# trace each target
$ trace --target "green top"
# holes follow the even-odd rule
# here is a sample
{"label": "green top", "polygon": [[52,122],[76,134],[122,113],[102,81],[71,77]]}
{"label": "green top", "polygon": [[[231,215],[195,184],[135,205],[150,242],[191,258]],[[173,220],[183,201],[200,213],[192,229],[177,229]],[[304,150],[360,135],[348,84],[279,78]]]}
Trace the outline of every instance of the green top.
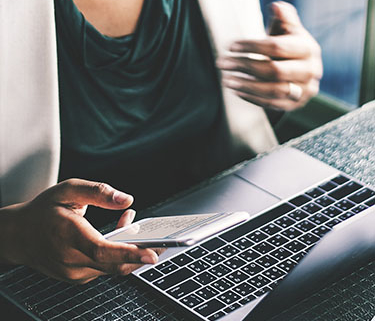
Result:
{"label": "green top", "polygon": [[195,170],[200,174],[193,179],[189,167],[192,157],[204,152],[223,118],[223,107],[221,93],[212,53],[199,7],[196,1],[170,0],[145,0],[136,32],[129,36],[113,38],[102,35],[82,15],[71,0],[55,0],[58,47],[62,142],[60,178],[77,177],[107,182],[134,195],[141,208],[202,178],[201,170]]}

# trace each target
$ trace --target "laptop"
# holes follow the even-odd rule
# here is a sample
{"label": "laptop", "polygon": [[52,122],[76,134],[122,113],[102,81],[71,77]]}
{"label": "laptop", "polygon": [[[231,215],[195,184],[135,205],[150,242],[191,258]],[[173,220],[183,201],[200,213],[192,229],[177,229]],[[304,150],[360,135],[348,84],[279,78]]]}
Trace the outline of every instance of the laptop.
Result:
{"label": "laptop", "polygon": [[[208,182],[142,214],[149,216],[157,216],[235,211],[247,211],[251,218],[242,224],[187,248],[170,248],[161,255],[158,264],[145,266],[133,272],[132,277],[103,277],[82,286],[75,286],[52,280],[22,267],[0,277],[1,293],[36,320],[174,320],[184,318],[188,320],[266,320],[271,318],[320,288],[374,259],[375,236],[372,228],[375,222],[375,190],[295,148],[283,147],[252,161],[241,165]],[[161,316],[150,298],[158,298],[158,303],[162,302],[173,307],[169,314]],[[141,290],[137,290],[132,280],[141,285]],[[152,293],[145,298],[139,293]]]}
{"label": "laptop", "polygon": [[247,211],[251,216],[249,221],[191,247],[168,249],[160,258],[160,262],[155,266],[145,266],[133,273],[140,280],[176,306],[188,319],[205,320],[267,320],[328,284],[344,276],[358,267],[375,259],[375,191],[354,179],[294,148],[287,147],[275,151],[226,175],[205,187],[193,191],[152,211],[149,215],[167,215],[229,211]]}

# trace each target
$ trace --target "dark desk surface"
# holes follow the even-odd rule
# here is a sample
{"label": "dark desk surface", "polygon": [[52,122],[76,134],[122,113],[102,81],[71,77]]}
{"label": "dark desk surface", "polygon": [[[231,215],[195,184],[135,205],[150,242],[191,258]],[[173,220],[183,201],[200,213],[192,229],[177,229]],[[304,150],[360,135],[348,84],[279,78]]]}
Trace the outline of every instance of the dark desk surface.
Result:
{"label": "dark desk surface", "polygon": [[[47,319],[60,320],[92,320],[184,320],[162,300],[145,291],[136,281],[129,277],[101,277],[88,285],[78,286],[72,286],[49,279],[24,267],[20,267],[0,276],[0,291],[7,297],[28,310],[30,314],[43,320]],[[286,145],[295,147],[328,164],[375,187],[375,103],[371,106],[357,110],[297,139],[290,141]],[[364,267],[338,282],[317,293],[278,317],[274,320],[296,320],[301,321],[324,320],[353,320],[370,321],[375,315],[375,262]],[[134,309],[117,313],[107,310],[104,315],[100,313],[100,304],[114,297],[125,302],[135,302]],[[73,298],[78,296],[85,298],[94,297],[96,304],[97,319],[92,314],[85,314],[84,305],[80,315],[77,311],[70,310]],[[96,285],[95,290],[88,291],[89,285]],[[56,305],[50,306],[51,298],[55,298]]]}

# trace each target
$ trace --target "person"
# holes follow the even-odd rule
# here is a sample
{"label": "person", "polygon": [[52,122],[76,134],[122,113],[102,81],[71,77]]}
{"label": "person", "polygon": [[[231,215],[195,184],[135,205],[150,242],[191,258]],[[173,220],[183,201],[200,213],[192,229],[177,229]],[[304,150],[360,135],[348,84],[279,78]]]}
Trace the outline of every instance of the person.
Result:
{"label": "person", "polygon": [[268,35],[264,34],[258,1],[205,0],[201,1],[163,0],[93,0],[17,1],[5,0],[1,4],[0,40],[0,144],[1,148],[0,171],[0,263],[5,264],[25,264],[54,278],[75,283],[86,283],[104,274],[128,274],[142,264],[157,263],[159,250],[138,248],[132,245],[107,241],[97,229],[105,220],[114,221],[114,215],[100,211],[105,208],[120,213],[117,228],[129,224],[134,219],[135,211],[129,207],[144,209],[238,162],[275,146],[277,141],[267,116],[300,108],[318,91],[322,70],[319,46],[302,25],[293,6],[283,2],[273,3],[273,18]]}

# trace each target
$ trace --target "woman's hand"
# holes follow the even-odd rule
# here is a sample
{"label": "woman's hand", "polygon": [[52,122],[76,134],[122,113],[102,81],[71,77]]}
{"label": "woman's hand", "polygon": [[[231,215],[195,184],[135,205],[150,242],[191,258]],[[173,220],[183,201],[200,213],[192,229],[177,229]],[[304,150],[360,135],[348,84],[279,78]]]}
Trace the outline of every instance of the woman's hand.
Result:
{"label": "woman's hand", "polygon": [[[230,49],[234,56],[220,57],[216,63],[223,71],[223,82],[225,86],[234,90],[239,97],[262,107],[288,111],[304,106],[309,99],[319,92],[319,82],[322,76],[322,66],[320,46],[302,25],[296,10],[292,5],[280,1],[272,4],[274,16],[270,28],[269,36],[260,40],[243,40],[233,43]],[[258,57],[252,54],[261,54]]]}
{"label": "woman's hand", "polygon": [[[134,245],[108,241],[96,230],[92,226],[84,217],[88,204],[108,209],[118,210],[127,208],[133,203],[133,197],[124,193],[120,192],[105,184],[76,179],[70,179],[54,186],[40,194],[32,201],[0,209],[0,223],[3,234],[1,237],[0,254],[3,262],[28,265],[41,272],[57,279],[74,283],[85,283],[105,274],[117,274],[126,275],[145,263],[156,263],[158,259],[156,252],[150,249],[141,249]],[[135,212],[129,209],[123,213],[116,227],[121,227],[131,223],[134,218]]]}

